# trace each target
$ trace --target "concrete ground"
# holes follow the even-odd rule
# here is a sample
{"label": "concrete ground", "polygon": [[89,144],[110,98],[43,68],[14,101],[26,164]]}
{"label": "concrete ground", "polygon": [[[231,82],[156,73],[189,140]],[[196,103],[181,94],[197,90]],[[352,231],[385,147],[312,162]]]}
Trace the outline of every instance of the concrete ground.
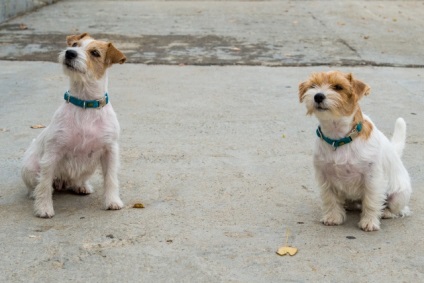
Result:
{"label": "concrete ground", "polygon": [[[0,282],[378,282],[424,282],[423,200],[424,112],[424,51],[421,47],[424,4],[420,1],[165,1],[61,1],[0,25],[0,181]],[[358,229],[359,213],[349,213],[347,222],[338,228],[320,225],[320,199],[313,176],[312,149],[317,123],[316,118],[305,116],[305,107],[298,102],[297,85],[312,72],[331,69],[351,72],[371,86],[371,95],[363,99],[361,107],[384,133],[391,136],[396,117],[402,116],[408,122],[407,142],[403,160],[411,176],[414,191],[410,205],[414,213],[411,217],[382,221],[381,232],[366,233]],[[31,124],[48,124],[55,109],[61,104],[68,81],[55,61],[67,34],[84,31],[111,40],[127,54],[130,63],[113,67],[110,71],[110,96],[121,125],[121,169],[119,175],[122,198],[126,205],[121,211],[105,211],[101,210],[102,184],[99,172],[91,179],[96,191],[88,196],[59,193],[54,195],[55,217],[51,219],[35,218],[19,172],[23,153],[31,140],[40,133],[41,129],[30,129]],[[276,255],[275,251],[285,244],[288,232],[288,244],[299,249],[294,257]],[[145,205],[144,209],[131,208],[139,201]]]}
{"label": "concrete ground", "polygon": [[14,17],[27,13],[36,9],[53,3],[59,0],[0,0],[0,23],[7,21]]}

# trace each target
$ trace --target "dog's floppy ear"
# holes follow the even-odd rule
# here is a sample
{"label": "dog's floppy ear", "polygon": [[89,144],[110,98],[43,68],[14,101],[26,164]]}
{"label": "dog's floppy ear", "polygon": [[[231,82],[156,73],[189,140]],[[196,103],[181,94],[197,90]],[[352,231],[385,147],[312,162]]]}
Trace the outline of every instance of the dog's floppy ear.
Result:
{"label": "dog's floppy ear", "polygon": [[89,36],[89,34],[87,33],[83,33],[79,35],[70,35],[66,37],[66,41],[68,46],[71,46],[74,42],[78,41],[87,36]]}
{"label": "dog's floppy ear", "polygon": [[358,99],[358,100],[364,96],[365,96],[369,95],[370,91],[370,87],[366,84],[359,80],[355,79],[351,73],[349,73],[348,75],[347,73],[347,78],[350,82],[352,86],[353,92],[357,95]]}
{"label": "dog's floppy ear", "polygon": [[106,62],[109,64],[113,64],[117,63],[122,64],[126,61],[126,56],[113,45],[112,43],[108,43],[108,47],[106,55]]}
{"label": "dog's floppy ear", "polygon": [[305,82],[303,82],[299,84],[299,99],[300,103],[302,103],[304,98],[304,95],[308,89],[307,83]]}

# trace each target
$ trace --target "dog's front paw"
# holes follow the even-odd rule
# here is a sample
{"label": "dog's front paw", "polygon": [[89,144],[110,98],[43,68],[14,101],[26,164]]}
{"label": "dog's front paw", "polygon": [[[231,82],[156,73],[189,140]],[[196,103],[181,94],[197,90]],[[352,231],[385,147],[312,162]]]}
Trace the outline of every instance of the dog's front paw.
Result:
{"label": "dog's front paw", "polygon": [[37,217],[44,218],[51,218],[53,217],[55,213],[54,212],[53,205],[51,204],[39,204],[34,206],[34,212]]}
{"label": "dog's front paw", "polygon": [[380,222],[378,218],[374,218],[368,217],[366,218],[362,218],[359,223],[359,227],[364,231],[368,232],[377,231],[380,229]]}
{"label": "dog's front paw", "polygon": [[345,214],[332,212],[333,213],[325,214],[321,220],[321,221],[324,225],[331,226],[340,225],[344,222],[345,218]]}
{"label": "dog's front paw", "polygon": [[123,203],[119,197],[116,198],[112,200],[106,200],[105,203],[105,209],[108,210],[118,210],[124,207]]}

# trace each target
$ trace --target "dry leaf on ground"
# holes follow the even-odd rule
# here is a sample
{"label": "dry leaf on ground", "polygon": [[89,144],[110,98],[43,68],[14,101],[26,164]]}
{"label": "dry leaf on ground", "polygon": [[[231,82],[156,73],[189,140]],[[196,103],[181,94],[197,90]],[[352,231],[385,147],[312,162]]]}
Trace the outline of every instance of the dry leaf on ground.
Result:
{"label": "dry leaf on ground", "polygon": [[280,248],[279,248],[276,253],[281,256],[288,254],[291,256],[295,255],[297,252],[298,251],[297,248],[293,247],[285,246]]}
{"label": "dry leaf on ground", "polygon": [[298,249],[294,247],[288,246],[288,239],[290,234],[290,230],[286,230],[286,239],[285,244],[284,246],[279,248],[276,253],[281,256],[288,254],[291,256],[295,255],[297,253]]}
{"label": "dry leaf on ground", "polygon": [[135,203],[133,206],[133,208],[144,208],[144,205],[141,203]]}
{"label": "dry leaf on ground", "polygon": [[33,129],[37,129],[44,128],[47,126],[40,124],[35,124],[37,125],[32,125],[31,128]]}

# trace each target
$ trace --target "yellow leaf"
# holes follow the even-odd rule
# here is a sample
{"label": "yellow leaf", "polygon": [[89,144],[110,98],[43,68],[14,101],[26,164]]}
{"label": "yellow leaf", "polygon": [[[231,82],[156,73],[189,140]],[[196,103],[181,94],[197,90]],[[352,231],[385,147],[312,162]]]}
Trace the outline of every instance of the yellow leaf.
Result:
{"label": "yellow leaf", "polygon": [[281,256],[288,254],[291,256],[295,255],[297,253],[298,249],[294,247],[285,246],[280,248],[279,248],[276,253]]}
{"label": "yellow leaf", "polygon": [[288,245],[288,241],[290,233],[290,230],[288,229],[286,229],[286,237],[285,246],[279,248],[276,253],[281,256],[288,254],[291,256],[295,255],[297,252],[298,251],[297,248],[289,246]]}
{"label": "yellow leaf", "polygon": [[141,203],[135,203],[133,206],[133,208],[144,208],[144,205]]}
{"label": "yellow leaf", "polygon": [[46,126],[39,124],[35,124],[37,125],[32,125],[31,127],[32,129],[36,129],[45,128]]}

